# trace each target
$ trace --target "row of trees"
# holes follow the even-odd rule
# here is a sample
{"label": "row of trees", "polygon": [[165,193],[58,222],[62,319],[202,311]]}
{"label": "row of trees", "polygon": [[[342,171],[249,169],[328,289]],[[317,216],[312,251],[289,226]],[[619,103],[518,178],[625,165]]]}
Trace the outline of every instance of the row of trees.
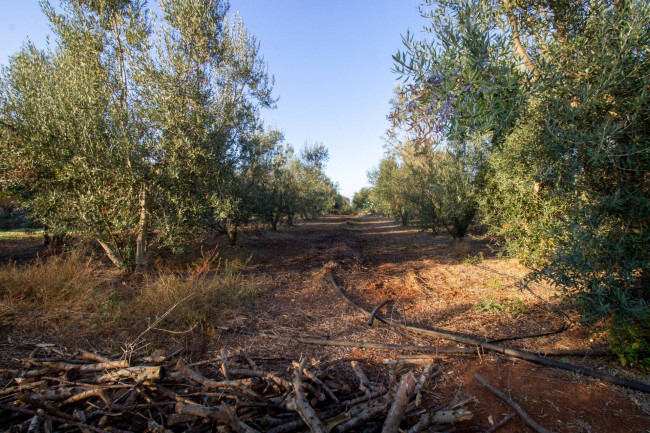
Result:
{"label": "row of trees", "polygon": [[650,313],[650,86],[650,5],[646,1],[544,0],[466,0],[460,1],[426,1],[419,12],[431,23],[425,29],[431,37],[418,41],[409,33],[404,39],[406,50],[395,55],[396,69],[406,80],[397,90],[393,103],[390,153],[369,176],[374,185],[371,198],[383,211],[404,222],[412,218],[427,226],[445,225],[459,239],[476,214],[494,233],[503,237],[506,250],[538,268],[531,279],[547,279],[581,301],[586,317],[609,315],[646,319]]}
{"label": "row of trees", "polygon": [[255,38],[248,34],[238,16],[227,16],[228,2],[217,0],[160,0],[158,15],[139,0],[64,0],[57,8],[45,0],[41,6],[50,21],[54,43],[42,51],[29,42],[3,67],[0,82],[0,187],[21,195],[24,207],[53,234],[69,233],[97,240],[116,266],[147,266],[162,247],[179,253],[188,242],[215,228],[227,232],[234,243],[238,227],[256,214],[275,227],[282,216],[291,223],[295,215],[314,216],[329,209],[336,192],[322,170],[328,151],[321,145],[308,146],[299,159],[279,132],[263,128],[259,109],[273,107],[272,84]]}

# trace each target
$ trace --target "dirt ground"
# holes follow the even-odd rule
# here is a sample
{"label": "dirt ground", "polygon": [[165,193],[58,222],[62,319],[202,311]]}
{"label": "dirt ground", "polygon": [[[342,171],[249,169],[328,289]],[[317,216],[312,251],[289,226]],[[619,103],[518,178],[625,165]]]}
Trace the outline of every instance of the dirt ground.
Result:
{"label": "dirt ground", "polygon": [[[547,286],[533,285],[534,293],[518,290],[516,283],[529,271],[515,259],[500,258],[493,241],[478,230],[472,231],[463,247],[452,246],[447,234],[435,236],[410,227],[404,227],[382,217],[330,217],[317,222],[307,222],[259,237],[243,236],[239,247],[242,254],[251,254],[252,260],[248,271],[272,276],[273,288],[249,309],[237,312],[225,325],[292,336],[386,343],[437,346],[455,346],[453,342],[422,338],[401,332],[377,322],[369,328],[367,316],[349,306],[337,293],[327,277],[330,271],[354,300],[370,310],[386,299],[391,300],[383,313],[392,319],[420,327],[441,329],[492,339],[519,337],[561,329],[567,320],[551,310],[551,305],[562,310],[572,321],[569,330],[550,336],[501,342],[505,346],[532,350],[604,348],[606,335],[601,326],[586,327],[578,323],[576,311],[556,298],[557,291]],[[444,372],[427,389],[428,403],[433,406],[448,401],[457,394],[477,397],[474,421],[457,426],[457,431],[483,431],[512,410],[474,379],[476,372],[515,400],[537,422],[554,431],[571,432],[650,432],[650,403],[648,396],[573,373],[487,353],[480,358],[473,356],[449,356],[437,361]],[[218,334],[206,350],[218,352],[223,346],[259,357],[292,359],[305,356],[328,360],[360,358],[376,363],[406,354],[395,352],[300,345],[257,337]],[[602,370],[628,378],[649,382],[649,376],[620,368],[614,358],[572,358],[566,362]],[[518,416],[501,428],[500,432],[532,432]],[[491,300],[496,306],[480,311]]]}
{"label": "dirt ground", "polygon": [[[270,288],[250,305],[227,312],[214,324],[281,335],[340,340],[427,346],[460,346],[453,342],[415,336],[377,322],[369,327],[367,316],[351,307],[339,296],[328,277],[331,273],[342,289],[356,302],[369,311],[385,300],[390,300],[381,312],[396,321],[430,329],[441,329],[492,340],[511,339],[497,343],[509,347],[530,350],[605,348],[607,335],[602,325],[587,327],[579,323],[575,309],[558,298],[556,290],[544,285],[532,285],[533,292],[518,290],[517,283],[529,271],[515,259],[502,258],[493,240],[476,227],[462,246],[453,246],[445,233],[436,236],[375,216],[344,217],[333,216],[316,221],[301,221],[294,227],[281,227],[278,232],[264,232],[254,229],[245,230],[240,236],[239,246],[221,248],[222,256],[250,260],[244,272],[270,280]],[[536,422],[553,431],[572,432],[650,432],[650,399],[647,395],[573,373],[485,352],[480,358],[474,355],[449,355],[435,360],[443,373],[426,385],[423,395],[425,406],[435,407],[457,396],[477,398],[469,407],[475,415],[473,420],[456,426],[456,431],[483,432],[513,410],[473,378],[477,373],[518,403]],[[408,352],[370,350],[301,344],[247,335],[216,331],[205,333],[194,340],[187,357],[196,361],[214,356],[223,348],[271,363],[285,364],[302,356],[337,363],[341,375],[353,376],[346,359],[362,359],[370,377],[374,367],[388,359],[409,356]],[[621,368],[615,359],[599,357],[571,358],[564,361],[649,383],[650,377],[640,372]],[[519,417],[515,417],[498,432],[532,432]],[[170,348],[183,343],[180,338],[161,334],[157,343]],[[561,329],[570,322],[569,330],[543,337],[520,338]],[[3,341],[0,350],[9,346]]]}

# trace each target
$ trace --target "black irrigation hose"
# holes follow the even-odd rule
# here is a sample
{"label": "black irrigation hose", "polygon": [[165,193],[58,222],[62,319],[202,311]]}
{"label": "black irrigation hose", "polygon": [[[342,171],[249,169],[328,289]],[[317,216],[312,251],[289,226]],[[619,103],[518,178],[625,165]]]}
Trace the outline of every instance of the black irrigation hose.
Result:
{"label": "black irrigation hose", "polygon": [[[643,383],[622,378],[599,371],[562,362],[540,356],[534,354],[523,350],[506,348],[492,343],[481,341],[473,337],[455,334],[447,332],[426,329],[402,324],[376,314],[375,318],[383,323],[426,336],[440,338],[460,342],[505,355],[527,360],[535,363],[579,373],[588,376],[600,379],[607,382],[627,387],[632,389],[650,393],[650,385]],[[350,305],[368,315],[371,314],[369,312],[346,296],[336,283],[330,272],[329,278],[334,287],[341,297]]]}
{"label": "black irrigation hose", "polygon": [[566,331],[571,328],[572,323],[565,323],[562,327],[556,330],[547,332],[546,333],[530,334],[522,336],[510,337],[503,338],[499,339],[493,339],[487,341],[490,343],[495,343],[509,341],[521,340],[525,339],[538,338],[558,334]]}

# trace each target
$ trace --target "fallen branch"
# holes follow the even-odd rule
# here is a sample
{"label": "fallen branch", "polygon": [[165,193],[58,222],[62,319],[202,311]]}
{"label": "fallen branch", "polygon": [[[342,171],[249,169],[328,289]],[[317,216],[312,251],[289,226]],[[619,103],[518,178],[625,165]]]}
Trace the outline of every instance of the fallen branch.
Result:
{"label": "fallen branch", "polygon": [[125,368],[109,372],[97,378],[96,381],[100,383],[107,382],[122,381],[128,379],[134,380],[136,382],[148,380],[159,380],[163,378],[165,374],[165,369],[161,366],[140,366],[136,367]]}
{"label": "fallen branch", "polygon": [[476,374],[475,377],[479,382],[500,398],[515,410],[524,421],[529,426],[538,433],[552,433],[551,431],[543,427],[530,418],[522,408],[516,403],[502,392],[490,384],[478,374]]}
{"label": "fallen branch", "polygon": [[181,358],[177,363],[176,368],[184,375],[194,381],[201,384],[207,389],[234,388],[246,395],[257,400],[262,400],[261,396],[239,381],[234,380],[218,381],[206,378],[201,374],[190,369],[184,361]]}
{"label": "fallen branch", "polygon": [[376,400],[373,400],[367,408],[351,419],[343,423],[336,426],[333,430],[336,433],[343,433],[358,426],[362,425],[367,421],[373,418],[380,413],[385,411],[390,403],[392,402],[392,397],[388,393]]}
{"label": "fallen branch", "polygon": [[366,394],[370,394],[373,390],[369,380],[368,379],[363,370],[357,361],[351,361],[351,366],[353,370],[359,381],[359,389]]}
{"label": "fallen branch", "polygon": [[16,406],[7,405],[0,403],[0,409],[6,410],[8,411],[21,413],[33,416],[40,416],[46,419],[70,425],[77,427],[82,430],[84,429],[98,433],[111,433],[106,430],[101,429],[87,424],[83,424],[66,418],[62,418],[48,414],[49,413],[35,411]]}
{"label": "fallen branch", "polygon": [[324,426],[311,406],[305,397],[302,381],[302,371],[305,367],[306,359],[303,359],[298,366],[294,368],[293,377],[293,387],[295,394],[295,400],[296,410],[302,419],[307,425],[313,433],[327,433]]}
{"label": "fallen branch", "polygon": [[401,377],[400,383],[382,429],[382,433],[399,433],[399,427],[407,406],[415,389],[416,381],[412,372],[409,372]]}
{"label": "fallen branch", "polygon": [[[512,349],[479,340],[473,337],[466,336],[443,331],[426,329],[402,324],[391,319],[377,315],[376,319],[386,324],[411,332],[431,337],[440,338],[472,345],[483,349],[548,366],[579,373],[615,384],[623,386],[648,393],[650,393],[650,385],[643,383],[629,380],[598,371],[542,357],[529,352],[517,349]],[[339,295],[349,304],[355,308],[369,315],[369,312],[346,296],[336,283],[330,273],[329,278]]]}

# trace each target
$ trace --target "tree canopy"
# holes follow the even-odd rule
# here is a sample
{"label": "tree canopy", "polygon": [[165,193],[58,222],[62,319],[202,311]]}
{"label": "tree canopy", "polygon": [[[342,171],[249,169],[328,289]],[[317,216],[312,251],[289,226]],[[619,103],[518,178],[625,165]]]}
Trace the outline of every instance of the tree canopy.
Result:
{"label": "tree canopy", "polygon": [[[41,6],[50,21],[55,43],[42,51],[29,42],[3,67],[0,82],[0,171],[3,189],[24,189],[24,206],[52,233],[72,233],[97,240],[117,266],[147,266],[160,247],[180,251],[187,242],[213,228],[227,228],[232,239],[238,225],[261,211],[252,203],[263,189],[258,182],[275,166],[268,161],[284,158],[279,133],[264,130],[259,112],[262,107],[273,108],[272,83],[255,38],[248,34],[238,15],[228,15],[228,1],[160,0],[158,16],[140,0],[64,0],[57,8],[45,0]],[[309,189],[322,180],[323,146],[312,153],[300,187]],[[329,200],[333,193],[329,189],[320,195],[315,201]],[[314,215],[323,210],[322,202],[309,208]]]}

